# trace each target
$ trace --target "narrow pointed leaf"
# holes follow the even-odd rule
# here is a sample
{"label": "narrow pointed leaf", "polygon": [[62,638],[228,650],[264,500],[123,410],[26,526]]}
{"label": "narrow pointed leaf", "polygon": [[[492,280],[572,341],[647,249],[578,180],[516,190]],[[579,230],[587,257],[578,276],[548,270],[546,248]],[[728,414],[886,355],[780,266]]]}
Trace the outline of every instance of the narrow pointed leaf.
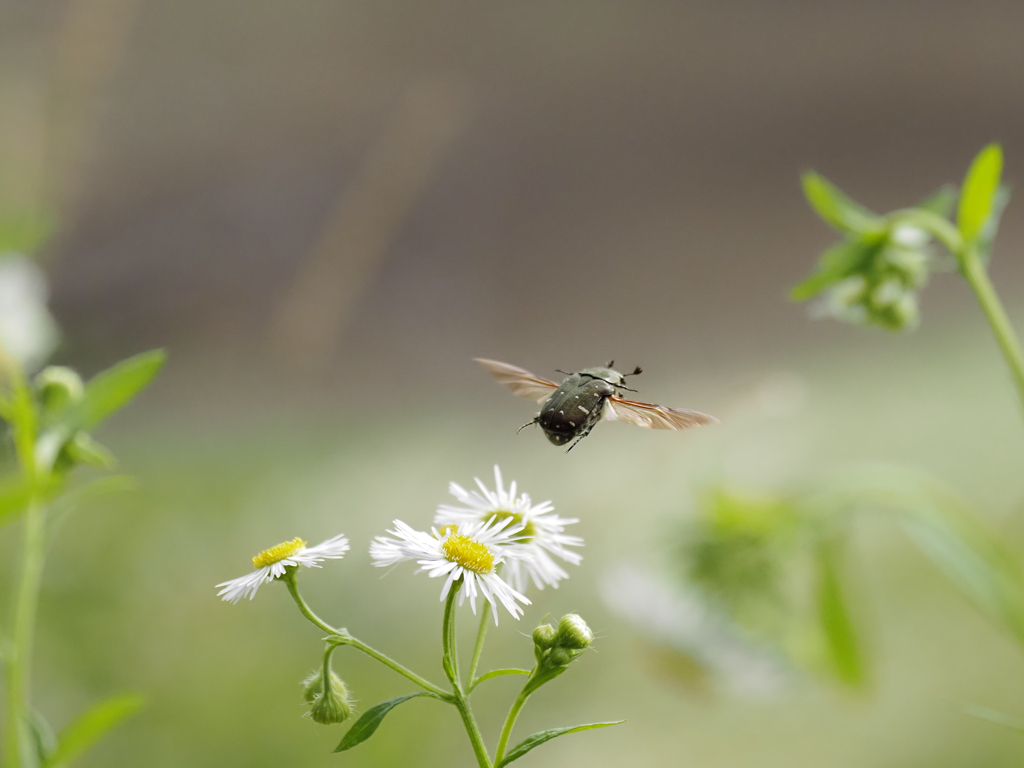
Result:
{"label": "narrow pointed leaf", "polygon": [[864,684],[866,676],[860,643],[854,622],[847,604],[841,579],[836,542],[830,540],[821,542],[818,549],[818,604],[819,620],[828,645],[831,667],[842,682],[852,687],[859,687]]}
{"label": "narrow pointed leaf", "polygon": [[626,721],[622,720],[609,722],[586,724],[573,727],[559,728],[537,732],[524,740],[511,749],[494,768],[500,768],[522,757],[533,749],[557,737],[583,731],[617,725]]}
{"label": "narrow pointed leaf", "polygon": [[81,400],[59,411],[55,419],[73,431],[90,429],[123,407],[149,384],[166,361],[166,353],[162,350],[152,350],[127,359],[98,374],[86,384],[84,394]]}
{"label": "narrow pointed leaf", "polygon": [[977,239],[990,215],[1001,178],[1003,160],[1001,147],[996,144],[989,144],[975,157],[968,171],[962,186],[957,221],[960,232],[965,241],[971,242]]}
{"label": "narrow pointed leaf", "polygon": [[72,762],[118,725],[139,710],[142,705],[142,698],[136,695],[122,695],[107,700],[91,707],[68,725],[59,735],[57,747],[42,768],[59,768]]}
{"label": "narrow pointed leaf", "polygon": [[966,703],[963,708],[965,713],[969,715],[985,721],[1011,729],[1020,733],[1024,733],[1024,724],[1018,719],[999,711],[995,710],[972,703]]}
{"label": "narrow pointed leaf", "polygon": [[853,238],[833,245],[823,253],[815,270],[809,277],[791,290],[790,297],[793,301],[805,301],[815,297],[828,288],[856,272],[872,255],[879,248],[875,243],[858,238]]}
{"label": "narrow pointed leaf", "polygon": [[989,215],[978,237],[977,244],[978,254],[986,264],[990,258],[995,239],[997,235],[1002,215],[1010,199],[1011,194],[1009,185],[1001,184],[995,194]]}
{"label": "narrow pointed leaf", "polygon": [[958,195],[957,188],[951,184],[946,184],[935,192],[919,202],[916,206],[917,208],[927,210],[940,216],[947,218],[951,215],[956,206]]}
{"label": "narrow pointed leaf", "polygon": [[878,229],[882,226],[882,219],[848,197],[824,177],[810,171],[803,174],[802,179],[804,193],[809,203],[824,221],[842,232],[858,234]]}
{"label": "narrow pointed leaf", "polygon": [[430,692],[418,692],[397,697],[377,705],[368,710],[356,721],[345,735],[334,752],[342,752],[350,749],[365,741],[374,734],[383,719],[393,708],[410,699],[418,697],[427,696],[437,698]]}
{"label": "narrow pointed leaf", "polygon": [[477,678],[473,685],[473,689],[482,682],[502,676],[513,675],[526,675],[531,674],[529,670],[514,668],[509,668],[505,669],[501,669],[493,670]]}

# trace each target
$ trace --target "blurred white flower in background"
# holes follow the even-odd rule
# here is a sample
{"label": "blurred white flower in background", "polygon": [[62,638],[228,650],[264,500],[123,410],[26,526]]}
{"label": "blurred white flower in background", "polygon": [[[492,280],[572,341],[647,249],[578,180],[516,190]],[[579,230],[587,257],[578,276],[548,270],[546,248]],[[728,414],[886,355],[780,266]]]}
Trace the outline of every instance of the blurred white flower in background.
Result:
{"label": "blurred white flower in background", "polygon": [[623,564],[611,569],[602,580],[601,593],[606,605],[615,613],[633,625],[638,632],[655,644],[675,651],[698,665],[707,675],[715,688],[732,695],[748,698],[769,698],[781,692],[792,679],[792,672],[784,658],[772,649],[745,636],[742,629],[693,590],[688,590],[641,568]]}
{"label": "blurred white flower in background", "polygon": [[0,369],[15,364],[28,374],[42,366],[56,347],[59,337],[59,328],[47,308],[48,288],[45,274],[33,261],[17,253],[0,254]]}

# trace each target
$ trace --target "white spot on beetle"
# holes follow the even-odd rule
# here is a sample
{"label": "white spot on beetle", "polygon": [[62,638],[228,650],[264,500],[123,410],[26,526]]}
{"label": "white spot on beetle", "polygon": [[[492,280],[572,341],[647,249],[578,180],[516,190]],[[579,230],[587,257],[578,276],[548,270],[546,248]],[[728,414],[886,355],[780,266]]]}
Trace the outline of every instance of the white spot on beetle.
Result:
{"label": "white spot on beetle", "polygon": [[578,407],[580,411],[584,412],[585,414],[589,414],[590,412],[588,409],[581,405],[578,406]]}

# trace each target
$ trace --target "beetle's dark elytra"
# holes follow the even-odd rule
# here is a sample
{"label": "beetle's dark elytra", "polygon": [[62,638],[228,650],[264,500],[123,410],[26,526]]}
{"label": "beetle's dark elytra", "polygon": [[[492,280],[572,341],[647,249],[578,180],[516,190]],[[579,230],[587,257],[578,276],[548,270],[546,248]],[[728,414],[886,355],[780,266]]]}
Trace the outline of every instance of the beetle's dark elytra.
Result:
{"label": "beetle's dark elytra", "polygon": [[623,386],[625,382],[621,374],[608,368],[592,368],[568,375],[543,405],[536,420],[551,443],[560,446],[587,436],[600,419],[607,399],[616,394],[615,386]]}

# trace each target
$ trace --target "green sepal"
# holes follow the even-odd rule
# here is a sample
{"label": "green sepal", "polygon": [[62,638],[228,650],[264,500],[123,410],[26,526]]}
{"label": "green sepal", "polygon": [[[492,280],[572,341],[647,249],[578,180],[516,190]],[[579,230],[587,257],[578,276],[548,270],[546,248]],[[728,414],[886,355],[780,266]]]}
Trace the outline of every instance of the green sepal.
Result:
{"label": "green sepal", "polygon": [[802,175],[803,191],[808,202],[825,222],[842,232],[856,234],[879,231],[884,228],[883,219],[851,199],[825,178],[809,170]]}
{"label": "green sepal", "polygon": [[850,238],[828,248],[822,255],[813,274],[790,291],[790,298],[794,301],[805,301],[815,297],[828,288],[860,270],[871,258],[882,243],[876,238]]}
{"label": "green sepal", "polygon": [[114,697],[92,706],[80,715],[61,731],[56,749],[50,754],[42,768],[60,768],[72,762],[122,722],[139,710],[143,703],[142,697],[132,694],[127,694]]}
{"label": "green sepal", "polygon": [[625,720],[587,724],[572,727],[558,728],[538,732],[528,737],[511,749],[494,768],[500,768],[522,757],[535,748],[557,737],[583,731],[611,726],[623,723]]}
{"label": "green sepal", "polygon": [[962,185],[957,217],[958,228],[965,242],[970,243],[977,239],[990,215],[1000,182],[1003,163],[1002,148],[997,144],[990,144],[980,151],[972,162]]}
{"label": "green sepal", "polygon": [[82,398],[78,401],[58,410],[51,421],[63,425],[70,431],[89,430],[122,408],[149,384],[166,361],[166,354],[163,350],[157,349],[137,355],[122,361],[98,374],[87,383]]}
{"label": "green sepal", "polygon": [[435,694],[424,691],[403,695],[381,703],[367,710],[351,727],[346,733],[334,752],[341,752],[346,751],[369,739],[375,732],[383,719],[393,708],[406,701],[418,697],[426,697],[438,698]]}

